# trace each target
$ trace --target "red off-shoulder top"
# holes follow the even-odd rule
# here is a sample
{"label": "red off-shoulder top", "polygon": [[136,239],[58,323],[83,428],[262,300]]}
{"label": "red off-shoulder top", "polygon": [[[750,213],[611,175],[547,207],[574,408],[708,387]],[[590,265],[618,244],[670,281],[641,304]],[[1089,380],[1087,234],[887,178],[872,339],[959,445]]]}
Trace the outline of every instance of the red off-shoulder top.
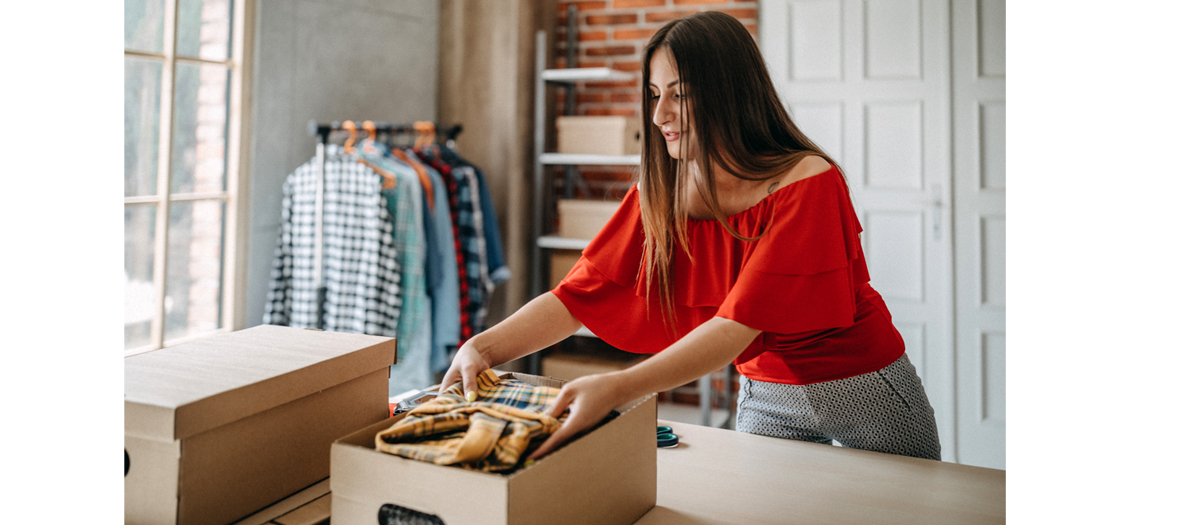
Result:
{"label": "red off-shoulder top", "polygon": [[793,183],[765,197],[753,207],[726,218],[735,230],[748,238],[763,233],[759,239],[746,242],[731,236],[716,220],[687,220],[688,246],[678,246],[673,259],[675,326],[665,326],[654,282],[649,300],[641,270],[643,234],[637,188],[630,188],[617,212],[586,248],[576,265],[553,291],[571,313],[592,332],[616,348],[635,353],[657,353],[714,315],[735,321],[763,332],[734,360],[738,371],[751,379],[784,384],[808,384],[845,378],[881,369],[903,355],[904,343],[881,296],[872,288],[859,239],[862,229],[854,211],[847,186],[837,168]]}

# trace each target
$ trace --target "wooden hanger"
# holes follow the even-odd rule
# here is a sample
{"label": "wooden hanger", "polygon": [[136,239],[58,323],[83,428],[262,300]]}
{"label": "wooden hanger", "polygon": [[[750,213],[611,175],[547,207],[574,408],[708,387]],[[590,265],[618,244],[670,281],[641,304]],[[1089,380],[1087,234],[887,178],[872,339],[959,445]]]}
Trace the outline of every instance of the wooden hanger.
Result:
{"label": "wooden hanger", "polygon": [[433,186],[432,182],[424,166],[417,159],[413,158],[400,149],[394,148],[391,153],[414,169],[426,195],[426,201],[429,209],[433,211],[434,207]]}
{"label": "wooden hanger", "polygon": [[420,150],[434,141],[435,135],[435,127],[433,122],[425,121],[416,121],[412,127],[419,133],[414,145],[414,150]]}
{"label": "wooden hanger", "polygon": [[371,120],[367,120],[362,123],[362,129],[367,132],[367,137],[364,142],[363,151],[369,154],[376,154],[377,151],[374,145],[375,144],[377,132],[375,123]]}
{"label": "wooden hanger", "polygon": [[[397,179],[395,175],[372,163],[358,156],[358,163],[362,164],[371,169],[383,177],[382,189],[394,189],[397,183]],[[355,154],[354,144],[357,134],[357,128],[355,122],[349,120],[342,123],[342,129],[348,130],[351,133],[344,146],[345,154]],[[372,125],[372,129],[375,133],[375,125],[370,121],[365,121],[364,125]],[[366,132],[370,129],[366,127]]]}

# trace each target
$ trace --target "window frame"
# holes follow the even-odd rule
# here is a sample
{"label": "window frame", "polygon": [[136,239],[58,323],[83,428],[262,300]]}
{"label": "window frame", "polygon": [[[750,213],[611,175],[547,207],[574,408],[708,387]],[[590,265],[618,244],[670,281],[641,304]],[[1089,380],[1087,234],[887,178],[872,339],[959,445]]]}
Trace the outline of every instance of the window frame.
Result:
{"label": "window frame", "polygon": [[[224,61],[176,56],[179,0],[164,0],[163,48],[160,53],[124,49],[124,56],[163,61],[160,95],[159,138],[155,195],[124,196],[124,209],[133,206],[156,206],[153,270],[154,303],[149,344],[133,348],[123,348],[125,357],[176,345],[217,334],[241,329],[245,323],[245,289],[247,222],[248,155],[250,82],[254,0],[234,0],[232,10],[230,57]],[[214,330],[166,340],[165,333],[170,215],[172,202],[224,202],[221,288],[220,299],[221,305],[220,327]],[[226,66],[230,79],[227,121],[225,191],[215,192],[171,193],[173,125],[177,64]]]}

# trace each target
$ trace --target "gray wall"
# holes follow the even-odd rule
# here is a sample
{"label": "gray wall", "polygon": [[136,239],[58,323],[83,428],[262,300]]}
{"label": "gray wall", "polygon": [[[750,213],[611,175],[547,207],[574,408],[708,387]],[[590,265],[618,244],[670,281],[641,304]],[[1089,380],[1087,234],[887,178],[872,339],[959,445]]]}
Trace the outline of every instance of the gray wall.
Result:
{"label": "gray wall", "polygon": [[245,327],[261,324],[281,211],[281,187],[287,175],[315,155],[315,138],[307,134],[307,121],[373,120],[400,123],[436,119],[437,103],[439,7],[435,0],[257,0],[255,16],[252,117],[250,153]]}

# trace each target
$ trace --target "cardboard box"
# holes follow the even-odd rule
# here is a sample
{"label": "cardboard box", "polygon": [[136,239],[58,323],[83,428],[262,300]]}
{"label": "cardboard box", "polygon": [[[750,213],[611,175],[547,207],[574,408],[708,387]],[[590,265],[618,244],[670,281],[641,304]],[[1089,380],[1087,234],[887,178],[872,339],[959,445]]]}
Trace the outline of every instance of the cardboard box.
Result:
{"label": "cardboard box", "polygon": [[125,358],[125,523],[180,524],[229,523],[249,515],[329,476],[330,445],[335,439],[388,416],[388,367],[396,361],[396,342],[391,338],[264,325]]}
{"label": "cardboard box", "polygon": [[594,238],[619,208],[622,201],[607,201],[583,199],[562,199],[557,202],[558,220],[558,235],[565,238],[590,240]]}
{"label": "cardboard box", "polygon": [[554,352],[542,359],[542,375],[568,381],[584,376],[609,372],[626,369],[644,360],[647,355],[631,354],[621,351],[611,351],[607,352],[597,352],[593,354],[568,352]]}
{"label": "cardboard box", "polygon": [[570,271],[581,256],[581,250],[574,250],[556,249],[550,251],[549,280],[549,289],[553,290]]}
{"label": "cardboard box", "polygon": [[642,119],[638,117],[610,116],[557,116],[556,123],[559,153],[613,155],[640,155],[642,136]]}
{"label": "cardboard box", "polygon": [[330,504],[331,498],[329,481],[327,477],[318,483],[285,498],[255,513],[240,521],[235,522],[234,525],[322,525],[328,523],[330,516]]}
{"label": "cardboard box", "polygon": [[[447,525],[483,524],[500,525],[552,524],[587,525],[633,524],[656,504],[655,395],[648,395],[618,408],[619,416],[526,467],[507,475],[471,471],[458,467],[436,465],[376,451],[375,435],[391,426],[405,414],[377,423],[337,440],[332,447],[331,481],[332,495],[332,523],[372,523],[383,505],[392,504],[440,518]],[[560,386],[564,381],[516,373],[502,375],[541,385]]]}

